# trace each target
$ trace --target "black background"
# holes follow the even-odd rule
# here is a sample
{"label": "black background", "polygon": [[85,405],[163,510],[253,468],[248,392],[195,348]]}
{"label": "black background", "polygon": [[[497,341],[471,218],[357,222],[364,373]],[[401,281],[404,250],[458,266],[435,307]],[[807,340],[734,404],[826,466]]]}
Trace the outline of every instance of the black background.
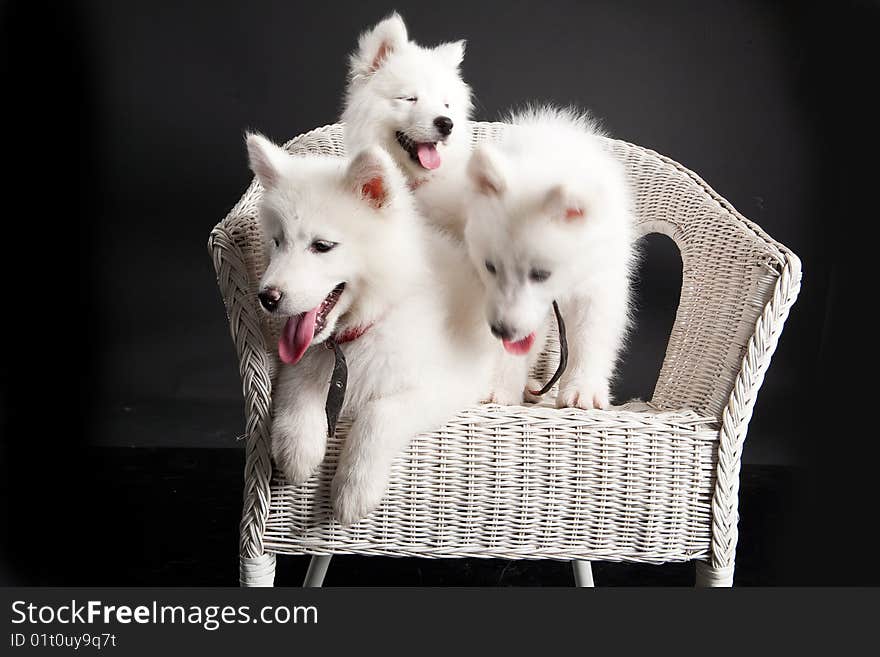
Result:
{"label": "black background", "polygon": [[[80,523],[112,495],[92,482],[103,464],[85,456],[88,445],[232,447],[243,426],[238,373],[206,246],[208,233],[250,182],[241,135],[249,127],[280,141],[337,119],[347,59],[359,32],[396,7],[406,19],[411,37],[425,45],[463,37],[469,40],[463,70],[476,95],[475,119],[495,119],[512,106],[535,99],[591,108],[612,135],[663,152],[697,172],[742,212],[796,252],[804,263],[804,286],[759,397],[744,456],[745,463],[784,464],[802,472],[803,494],[791,507],[791,528],[780,539],[798,583],[876,582],[877,569],[856,559],[798,578],[799,566],[845,542],[848,555],[868,549],[873,526],[865,521],[873,499],[874,429],[851,409],[871,394],[853,374],[866,371],[874,350],[846,313],[852,306],[844,292],[870,279],[857,270],[872,246],[850,243],[877,214],[859,191],[874,184],[871,166],[860,159],[874,105],[863,93],[875,84],[877,9],[870,3],[674,2],[327,2],[105,2],[74,3],[7,2],[1,6],[9,205],[5,214],[6,324],[3,421],[9,545],[18,559],[51,559],[60,541],[76,556],[113,542],[113,515],[85,532]],[[637,291],[638,323],[616,390],[618,398],[650,395],[674,313],[681,266],[671,241],[648,239]]]}

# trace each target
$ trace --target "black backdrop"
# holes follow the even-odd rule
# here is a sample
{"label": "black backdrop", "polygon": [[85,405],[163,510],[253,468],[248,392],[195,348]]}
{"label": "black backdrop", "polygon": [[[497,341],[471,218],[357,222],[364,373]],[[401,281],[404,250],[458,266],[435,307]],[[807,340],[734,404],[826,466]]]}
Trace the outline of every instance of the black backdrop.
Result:
{"label": "black backdrop", "polygon": [[[82,445],[232,446],[243,425],[237,368],[205,244],[209,230],[225,214],[249,182],[241,133],[253,127],[280,141],[338,117],[346,63],[359,31],[396,8],[405,16],[412,37],[426,45],[461,37],[469,40],[463,71],[476,92],[476,119],[494,119],[510,107],[532,99],[584,106],[602,118],[611,135],[661,151],[695,170],[743,213],[796,252],[804,260],[804,285],[759,398],[745,451],[745,462],[799,465],[816,483],[819,461],[851,488],[836,491],[848,510],[832,512],[827,496],[791,512],[816,515],[852,535],[859,504],[872,496],[867,482],[839,471],[867,463],[852,453],[869,442],[865,431],[826,433],[827,410],[847,399],[837,385],[848,376],[857,337],[839,318],[853,267],[843,266],[841,234],[869,217],[855,190],[866,175],[849,150],[870,108],[859,97],[873,69],[877,9],[868,3],[822,5],[761,2],[493,2],[345,2],[164,2],[4,3],[2,11],[7,130],[10,197],[23,203],[7,213],[6,261],[12,336],[6,340],[4,460],[18,487],[43,471],[42,497],[32,492],[10,507],[10,522],[25,523],[37,504],[78,489],[78,468],[100,467],[79,462]],[[677,300],[681,266],[675,249],[665,237],[648,239],[638,286],[638,325],[616,389],[619,398],[650,395]],[[838,462],[819,448],[847,440]],[[810,529],[814,549],[826,538]]]}

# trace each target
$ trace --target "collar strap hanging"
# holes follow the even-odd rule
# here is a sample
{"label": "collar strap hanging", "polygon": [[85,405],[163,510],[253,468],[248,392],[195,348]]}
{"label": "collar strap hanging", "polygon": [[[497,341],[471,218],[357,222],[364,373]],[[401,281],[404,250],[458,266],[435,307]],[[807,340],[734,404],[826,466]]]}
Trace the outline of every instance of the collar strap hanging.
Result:
{"label": "collar strap hanging", "polygon": [[325,411],[327,419],[328,437],[332,438],[335,434],[336,425],[344,402],[346,390],[348,373],[346,359],[340,347],[341,344],[354,341],[366,333],[374,325],[371,323],[366,325],[349,328],[339,336],[332,336],[325,341],[325,347],[334,352],[334,364],[325,405]]}
{"label": "collar strap hanging", "polygon": [[337,423],[344,401],[347,383],[347,376],[348,372],[345,357],[336,340],[332,336],[325,341],[325,347],[334,352],[335,360],[325,405],[329,439],[334,437]]}
{"label": "collar strap hanging", "polygon": [[558,327],[558,335],[560,350],[560,356],[557,368],[550,380],[538,391],[530,391],[530,393],[536,396],[540,396],[548,392],[561,377],[567,367],[568,357],[568,347],[565,326],[557,302],[554,300],[552,304]]}

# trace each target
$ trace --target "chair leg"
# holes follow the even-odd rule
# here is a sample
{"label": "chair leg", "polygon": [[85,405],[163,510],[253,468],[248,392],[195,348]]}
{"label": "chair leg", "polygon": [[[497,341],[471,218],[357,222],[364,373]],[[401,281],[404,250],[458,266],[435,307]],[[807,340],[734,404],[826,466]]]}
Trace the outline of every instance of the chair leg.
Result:
{"label": "chair leg", "polygon": [[276,558],[274,553],[265,553],[257,557],[240,557],[240,586],[245,587],[272,587],[274,584]]}
{"label": "chair leg", "polygon": [[733,587],[734,564],[724,567],[711,566],[711,563],[703,561],[696,561],[696,587]]}
{"label": "chair leg", "polygon": [[593,575],[590,561],[580,560],[573,560],[572,565],[574,574],[575,586],[578,587],[594,587]]}
{"label": "chair leg", "polygon": [[303,587],[309,588],[322,586],[331,558],[331,556],[314,555],[311,558],[304,581]]}

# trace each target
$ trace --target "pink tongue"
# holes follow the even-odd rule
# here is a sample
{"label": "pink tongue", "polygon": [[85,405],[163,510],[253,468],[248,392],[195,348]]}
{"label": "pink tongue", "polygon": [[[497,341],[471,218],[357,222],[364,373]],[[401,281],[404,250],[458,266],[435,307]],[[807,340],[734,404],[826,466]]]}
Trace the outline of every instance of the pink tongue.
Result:
{"label": "pink tongue", "polygon": [[504,348],[510,353],[517,355],[523,355],[529,352],[535,338],[535,333],[532,333],[522,339],[514,342],[506,340],[502,340]]}
{"label": "pink tongue", "polygon": [[284,363],[293,365],[298,362],[302,357],[313,339],[318,307],[309,311],[289,318],[286,323],[279,339],[278,348],[279,356]]}
{"label": "pink tongue", "polygon": [[417,146],[417,156],[422,166],[426,169],[432,170],[441,166],[441,159],[439,154],[436,149],[435,145],[430,143],[419,143]]}

